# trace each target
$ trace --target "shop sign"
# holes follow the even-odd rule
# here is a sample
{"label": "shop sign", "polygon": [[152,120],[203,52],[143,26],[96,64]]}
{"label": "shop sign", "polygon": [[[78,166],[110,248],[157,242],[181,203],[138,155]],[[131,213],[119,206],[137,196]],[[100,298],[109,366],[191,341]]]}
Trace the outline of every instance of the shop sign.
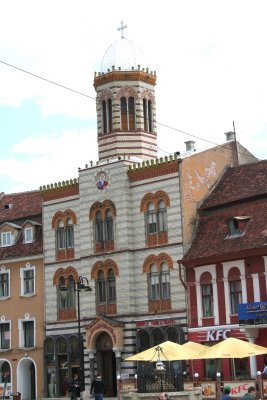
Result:
{"label": "shop sign", "polygon": [[241,381],[236,384],[232,382],[224,382],[224,386],[230,386],[231,388],[231,396],[233,396],[233,398],[238,397],[243,397],[247,392],[249,387],[251,386],[255,386],[255,381],[249,381],[251,382],[245,381]]}
{"label": "shop sign", "polygon": [[155,319],[157,320],[141,321],[137,321],[136,324],[137,327],[141,327],[156,326],[168,325],[172,325],[176,324],[176,320],[174,319]]}
{"label": "shop sign", "polygon": [[239,323],[255,324],[263,324],[267,323],[267,301],[264,301],[260,302],[256,302],[239,304],[238,307],[238,315]]}
{"label": "shop sign", "polygon": [[228,334],[231,330],[227,329],[226,330],[222,330],[218,329],[220,330],[211,330],[207,331],[207,334],[206,341],[219,341],[221,339],[227,339],[229,337]]}

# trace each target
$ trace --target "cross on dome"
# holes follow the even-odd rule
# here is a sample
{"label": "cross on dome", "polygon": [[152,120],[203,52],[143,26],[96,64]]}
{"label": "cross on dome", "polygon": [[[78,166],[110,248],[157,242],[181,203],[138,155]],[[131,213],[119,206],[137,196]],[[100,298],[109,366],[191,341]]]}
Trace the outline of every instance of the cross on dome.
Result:
{"label": "cross on dome", "polygon": [[123,25],[123,21],[121,21],[121,25],[118,29],[117,27],[118,31],[121,31],[121,38],[124,38],[123,31],[123,30],[127,28],[127,25]]}

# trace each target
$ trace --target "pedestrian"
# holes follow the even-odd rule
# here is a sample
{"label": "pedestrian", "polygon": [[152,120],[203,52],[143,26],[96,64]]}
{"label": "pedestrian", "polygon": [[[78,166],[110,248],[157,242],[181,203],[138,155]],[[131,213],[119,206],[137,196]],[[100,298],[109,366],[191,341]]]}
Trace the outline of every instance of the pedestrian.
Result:
{"label": "pedestrian", "polygon": [[267,362],[264,363],[264,367],[262,373],[262,374],[264,378],[267,377]]}
{"label": "pedestrian", "polygon": [[160,394],[159,399],[162,400],[168,400],[169,398],[167,393],[165,392],[164,392]]}
{"label": "pedestrian", "polygon": [[230,395],[231,391],[231,387],[229,386],[224,386],[223,393],[220,399],[221,400],[231,400],[231,396]]}
{"label": "pedestrian", "polygon": [[256,390],[254,386],[250,386],[248,389],[247,393],[242,397],[242,399],[247,400],[253,400],[255,398],[256,394]]}
{"label": "pedestrian", "polygon": [[103,399],[105,392],[105,386],[103,381],[101,377],[102,376],[98,374],[93,380],[91,384],[90,392],[91,396],[93,392],[94,394],[95,400],[103,400]]}
{"label": "pedestrian", "polygon": [[71,394],[70,400],[77,400],[78,397],[80,397],[80,385],[79,378],[77,373],[75,373],[72,380],[71,381],[69,385],[69,391]]}

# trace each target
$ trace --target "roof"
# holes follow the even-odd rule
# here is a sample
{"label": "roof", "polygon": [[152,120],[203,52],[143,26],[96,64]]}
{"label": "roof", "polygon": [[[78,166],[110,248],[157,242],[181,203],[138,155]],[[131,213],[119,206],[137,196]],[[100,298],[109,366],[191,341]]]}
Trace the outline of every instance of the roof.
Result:
{"label": "roof", "polygon": [[11,222],[20,219],[31,219],[32,216],[40,215],[42,212],[42,197],[40,191],[27,191],[29,192],[24,192],[9,194],[2,194],[0,197],[0,223],[3,223],[5,221]]}
{"label": "roof", "polygon": [[[209,263],[226,260],[236,259],[245,254],[256,255],[267,254],[267,160],[249,164],[245,164],[240,166],[228,168],[225,172],[215,188],[202,204],[199,210],[199,217],[193,241],[188,251],[184,256],[182,260],[183,264],[189,266],[203,265]],[[238,235],[228,236],[228,220],[237,217],[243,217],[248,215],[249,219],[242,235]]]}
{"label": "roof", "polygon": [[240,200],[249,199],[253,197],[267,194],[267,160],[263,160],[248,164],[244,164],[234,167],[228,167],[219,182],[211,193],[202,204],[201,209],[219,206],[227,203],[236,202]]}
{"label": "roof", "polygon": [[101,67],[101,72],[105,73],[115,67],[116,70],[119,66],[122,70],[132,70],[132,68],[136,69],[139,65],[144,68],[149,67],[148,62],[145,56],[140,48],[132,41],[123,37],[110,44],[103,57]]}
{"label": "roof", "polygon": [[26,222],[30,223],[35,226],[35,238],[33,243],[23,243],[23,236],[21,230],[15,244],[7,247],[0,247],[0,259],[2,260],[20,257],[27,257],[42,254],[43,250],[42,221],[42,197],[40,191],[33,191],[29,192],[25,192],[10,194],[2,194],[0,197],[0,227],[6,224],[16,229],[20,230]]}

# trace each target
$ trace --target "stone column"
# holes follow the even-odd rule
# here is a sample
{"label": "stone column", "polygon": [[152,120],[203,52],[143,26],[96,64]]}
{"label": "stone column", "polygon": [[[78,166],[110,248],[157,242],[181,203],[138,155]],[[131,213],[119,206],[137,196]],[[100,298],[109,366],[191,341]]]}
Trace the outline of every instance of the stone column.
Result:
{"label": "stone column", "polygon": [[117,348],[113,348],[114,354],[115,352],[116,364],[116,376],[120,376],[121,374],[121,349]]}

